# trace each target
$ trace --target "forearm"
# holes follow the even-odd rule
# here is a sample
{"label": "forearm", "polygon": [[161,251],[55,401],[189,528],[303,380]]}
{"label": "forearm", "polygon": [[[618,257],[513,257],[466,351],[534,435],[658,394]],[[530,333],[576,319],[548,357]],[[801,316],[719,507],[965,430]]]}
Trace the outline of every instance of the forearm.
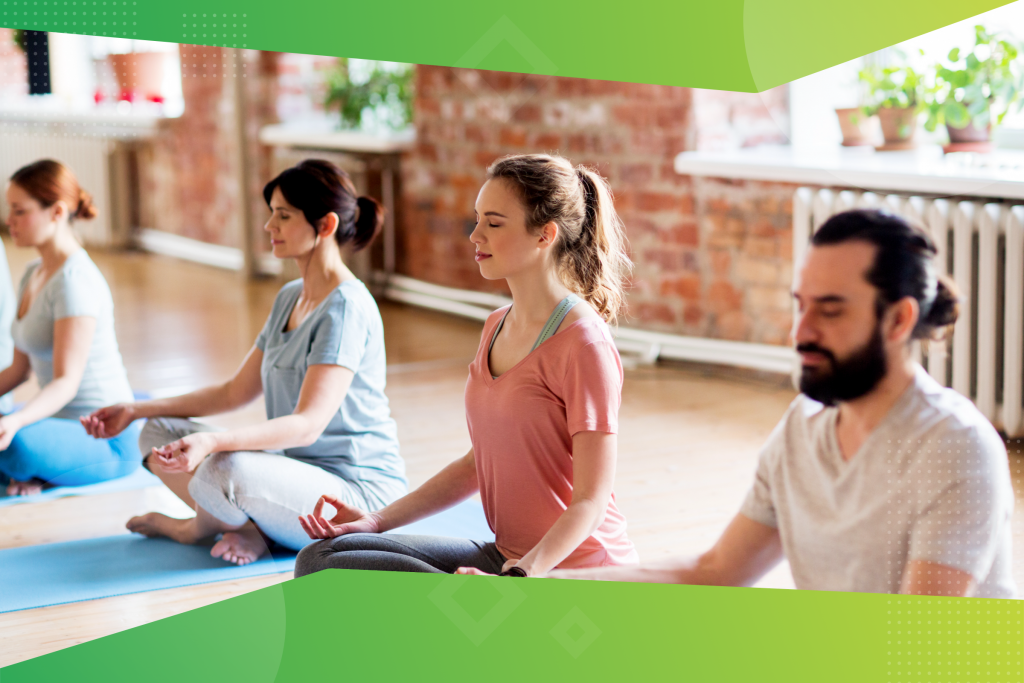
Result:
{"label": "forearm", "polygon": [[214,451],[274,450],[307,446],[314,444],[324,429],[302,414],[297,413],[284,416],[253,425],[220,432],[210,432],[209,436],[215,445]]}
{"label": "forearm", "polygon": [[517,565],[532,576],[542,576],[560,563],[585,541],[597,528],[603,519],[607,506],[607,502],[601,502],[590,499],[582,499],[571,503],[565,511],[555,522],[537,545],[518,561]]}
{"label": "forearm", "polygon": [[49,383],[20,410],[11,415],[17,419],[20,426],[27,426],[53,415],[62,409],[75,397],[79,385],[79,381],[69,377],[59,377],[54,379]]}
{"label": "forearm", "polygon": [[378,519],[378,530],[382,532],[410,524],[418,520],[449,508],[470,497],[479,490],[474,460],[464,457],[446,466],[443,470],[412,492],[373,514]]}
{"label": "forearm", "polygon": [[169,417],[179,417],[183,418],[208,416],[226,412],[239,408],[249,402],[244,397],[232,397],[228,383],[198,389],[189,393],[178,396],[135,402],[132,406],[136,418]]}
{"label": "forearm", "polygon": [[0,396],[12,391],[27,380],[29,373],[25,370],[19,367],[12,365],[0,371]]}

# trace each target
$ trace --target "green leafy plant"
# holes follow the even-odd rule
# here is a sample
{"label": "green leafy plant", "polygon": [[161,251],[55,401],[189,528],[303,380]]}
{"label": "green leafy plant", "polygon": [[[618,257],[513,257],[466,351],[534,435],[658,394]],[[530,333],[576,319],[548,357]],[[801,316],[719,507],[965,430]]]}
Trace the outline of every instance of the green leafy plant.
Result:
{"label": "green leafy plant", "polygon": [[975,46],[969,53],[962,53],[959,48],[952,49],[947,56],[948,65],[936,64],[935,69],[935,88],[927,104],[928,117],[925,126],[930,132],[943,122],[957,129],[973,123],[976,128],[985,129],[993,123],[999,124],[1015,102],[1019,112],[1024,106],[1024,74],[1019,57],[1023,47],[1011,35],[992,33],[978,24],[975,28]]}
{"label": "green leafy plant", "polygon": [[919,110],[923,105],[927,90],[923,76],[905,61],[905,54],[897,52],[902,64],[886,66],[875,65],[862,69],[858,75],[858,80],[866,86],[865,103],[862,108],[866,116],[876,115],[880,109],[909,109]]}
{"label": "green leafy plant", "polygon": [[415,72],[413,65],[386,65],[380,62],[372,62],[369,74],[361,74],[362,77],[353,77],[348,59],[340,59],[336,68],[328,77],[328,90],[324,106],[329,110],[336,109],[340,112],[341,125],[345,128],[359,128],[365,123],[364,119],[368,113],[377,124],[396,130],[407,127],[412,120],[413,86]]}

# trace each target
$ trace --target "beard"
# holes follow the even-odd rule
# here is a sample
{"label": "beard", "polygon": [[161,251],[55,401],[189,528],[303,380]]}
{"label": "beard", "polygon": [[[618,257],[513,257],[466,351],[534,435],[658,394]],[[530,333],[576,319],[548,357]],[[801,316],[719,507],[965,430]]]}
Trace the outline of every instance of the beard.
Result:
{"label": "beard", "polygon": [[854,351],[843,360],[837,360],[832,352],[812,343],[797,345],[797,352],[814,352],[827,356],[828,364],[815,367],[802,366],[799,385],[801,392],[810,398],[829,406],[835,406],[838,402],[854,400],[861,397],[873,390],[887,373],[887,363],[881,329],[881,321],[877,321],[869,342]]}

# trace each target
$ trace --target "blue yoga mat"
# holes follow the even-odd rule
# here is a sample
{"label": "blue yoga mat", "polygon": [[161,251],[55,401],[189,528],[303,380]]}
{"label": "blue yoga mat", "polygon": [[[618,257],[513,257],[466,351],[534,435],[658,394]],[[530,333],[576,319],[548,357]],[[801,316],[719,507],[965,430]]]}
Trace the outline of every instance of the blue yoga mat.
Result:
{"label": "blue yoga mat", "polygon": [[94,484],[74,487],[56,487],[45,490],[38,494],[26,496],[8,496],[4,493],[4,489],[0,487],[0,507],[25,503],[33,503],[42,502],[69,496],[92,495],[144,488],[151,486],[163,486],[162,482],[141,465],[130,475]]}
{"label": "blue yoga mat", "polygon": [[[241,567],[210,557],[208,546],[185,546],[166,539],[152,539],[126,534],[109,537],[0,550],[0,613],[142,592],[244,578],[288,571],[294,568],[295,553],[284,551]],[[479,501],[469,500],[444,512],[393,532],[466,537],[482,540],[493,540],[493,535],[487,525]]]}

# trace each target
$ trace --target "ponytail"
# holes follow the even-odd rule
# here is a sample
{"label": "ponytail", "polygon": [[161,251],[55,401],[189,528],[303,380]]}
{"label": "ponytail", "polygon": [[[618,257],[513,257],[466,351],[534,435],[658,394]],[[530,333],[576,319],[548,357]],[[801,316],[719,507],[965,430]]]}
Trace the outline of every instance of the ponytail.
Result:
{"label": "ponytail", "polygon": [[623,302],[623,280],[632,265],[627,253],[623,225],[614,208],[610,189],[604,179],[594,171],[582,166],[574,168],[565,158],[546,155],[520,155],[506,157],[495,162],[488,170],[488,179],[501,178],[509,182],[524,204],[528,229],[533,231],[552,221],[559,225],[559,236],[554,253],[560,276],[566,287],[584,299],[609,323],[614,323]]}

